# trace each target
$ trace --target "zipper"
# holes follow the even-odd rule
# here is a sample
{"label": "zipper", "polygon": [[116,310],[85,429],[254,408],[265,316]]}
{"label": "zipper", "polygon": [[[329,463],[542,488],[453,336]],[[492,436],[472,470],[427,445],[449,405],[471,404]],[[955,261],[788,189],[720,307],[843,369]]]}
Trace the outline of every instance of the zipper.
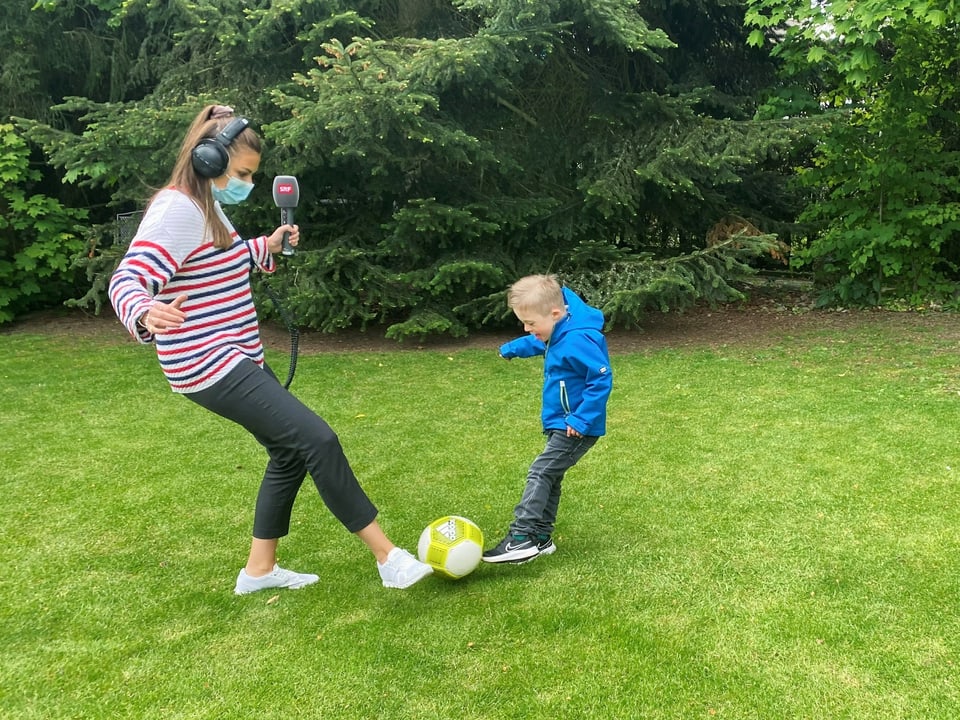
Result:
{"label": "zipper", "polygon": [[561,379],[559,383],[560,391],[560,403],[565,416],[570,415],[570,410],[569,403],[565,381]]}

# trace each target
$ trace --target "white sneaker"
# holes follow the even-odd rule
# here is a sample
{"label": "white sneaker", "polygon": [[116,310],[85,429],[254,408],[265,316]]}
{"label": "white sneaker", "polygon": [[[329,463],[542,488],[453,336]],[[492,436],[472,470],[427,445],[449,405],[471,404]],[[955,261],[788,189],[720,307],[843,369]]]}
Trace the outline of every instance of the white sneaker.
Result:
{"label": "white sneaker", "polygon": [[417,560],[406,550],[399,548],[394,548],[389,554],[385,563],[378,563],[378,568],[384,587],[404,589],[411,586],[420,580],[430,575],[433,571],[432,567]]}
{"label": "white sneaker", "polygon": [[272,572],[260,577],[251,577],[246,573],[245,569],[241,569],[236,582],[235,594],[239,595],[246,594],[269,588],[281,588],[298,589],[317,582],[319,578],[316,574],[298,573],[284,569],[275,564]]}

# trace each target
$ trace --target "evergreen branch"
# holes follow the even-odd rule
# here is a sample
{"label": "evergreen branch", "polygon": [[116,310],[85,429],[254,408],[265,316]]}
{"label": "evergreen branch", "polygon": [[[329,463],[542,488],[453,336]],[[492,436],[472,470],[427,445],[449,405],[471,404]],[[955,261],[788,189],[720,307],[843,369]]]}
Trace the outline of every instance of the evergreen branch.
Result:
{"label": "evergreen branch", "polygon": [[490,94],[498,104],[513,112],[524,120],[533,127],[539,127],[537,120],[498,94],[490,93]]}
{"label": "evergreen branch", "polygon": [[567,284],[581,290],[586,300],[603,311],[610,326],[638,324],[645,313],[654,308],[662,312],[683,310],[703,300],[715,307],[718,303],[745,299],[744,293],[734,287],[735,283],[757,272],[747,261],[765,254],[781,253],[785,248],[775,235],[766,234],[752,235],[742,230],[714,243],[686,254],[664,259],[655,259],[648,256],[632,256],[613,263],[602,271],[585,272],[565,277]]}

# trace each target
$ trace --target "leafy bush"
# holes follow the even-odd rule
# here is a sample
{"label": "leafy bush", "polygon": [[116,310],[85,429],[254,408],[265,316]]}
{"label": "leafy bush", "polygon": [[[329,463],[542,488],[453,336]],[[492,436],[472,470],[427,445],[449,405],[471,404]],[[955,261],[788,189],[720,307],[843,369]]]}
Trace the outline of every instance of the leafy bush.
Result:
{"label": "leafy bush", "polygon": [[768,45],[795,80],[819,77],[818,100],[833,118],[833,128],[819,140],[811,167],[801,172],[804,184],[812,191],[811,201],[799,218],[819,227],[793,254],[797,263],[814,269],[822,291],[820,304],[917,306],[956,303],[960,250],[960,182],[956,170],[960,155],[960,86],[950,68],[956,67],[959,12],[954,3],[915,3],[908,0],[880,3],[844,3],[831,6],[799,0],[749,0],[746,21],[755,28],[748,41],[755,46]]}
{"label": "leafy bush", "polygon": [[77,273],[73,260],[84,251],[85,243],[83,239],[85,210],[65,207],[59,200],[32,191],[41,179],[40,173],[30,168],[30,148],[10,124],[0,124],[0,323],[11,321],[20,314],[64,300],[77,290]]}

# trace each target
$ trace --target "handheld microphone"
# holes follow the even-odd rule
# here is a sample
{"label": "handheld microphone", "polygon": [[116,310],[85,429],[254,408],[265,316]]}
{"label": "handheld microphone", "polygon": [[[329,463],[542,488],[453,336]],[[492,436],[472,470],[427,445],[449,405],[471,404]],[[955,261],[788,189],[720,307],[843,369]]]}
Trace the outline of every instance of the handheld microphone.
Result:
{"label": "handheld microphone", "polygon": [[[281,209],[281,224],[294,224],[294,209],[298,206],[299,196],[299,187],[297,179],[292,176],[276,176],[273,185],[273,198],[275,205]],[[289,256],[294,254],[295,250],[289,243],[289,232],[284,232],[282,244],[282,255]]]}

